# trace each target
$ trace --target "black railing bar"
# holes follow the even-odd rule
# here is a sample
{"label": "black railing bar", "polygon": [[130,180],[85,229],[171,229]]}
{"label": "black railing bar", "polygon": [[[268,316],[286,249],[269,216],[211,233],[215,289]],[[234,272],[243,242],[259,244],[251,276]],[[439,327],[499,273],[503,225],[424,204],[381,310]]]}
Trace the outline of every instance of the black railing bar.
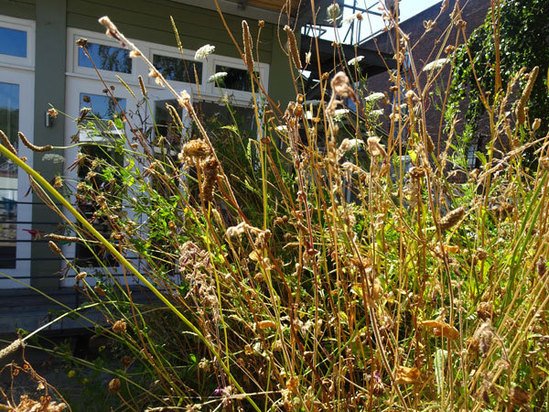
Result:
{"label": "black railing bar", "polygon": [[14,221],[0,220],[0,224],[59,224],[59,221],[22,221],[20,220]]}

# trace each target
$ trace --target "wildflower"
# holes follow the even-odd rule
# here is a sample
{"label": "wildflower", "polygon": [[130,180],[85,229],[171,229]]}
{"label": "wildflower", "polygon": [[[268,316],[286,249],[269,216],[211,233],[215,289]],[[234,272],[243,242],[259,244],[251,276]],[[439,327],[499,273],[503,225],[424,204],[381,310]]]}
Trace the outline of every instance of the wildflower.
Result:
{"label": "wildflower", "polygon": [[377,110],[372,110],[370,113],[371,115],[376,116],[382,116],[384,114],[384,110],[383,109],[379,109]]}
{"label": "wildflower", "polygon": [[369,102],[373,103],[383,99],[385,98],[385,94],[380,92],[376,92],[369,95],[364,99],[366,101],[364,102]]}
{"label": "wildflower", "polygon": [[349,66],[358,65],[364,58],[364,56],[358,56],[349,60],[348,63]]}
{"label": "wildflower", "polygon": [[[348,109],[336,109],[334,112],[334,118],[338,119],[338,120],[342,118],[342,117],[346,115],[351,111]],[[307,112],[310,113],[312,112]]]}
{"label": "wildflower", "polygon": [[433,61],[427,64],[423,67],[422,71],[427,72],[428,72],[440,69],[446,65],[450,60],[446,58],[442,58]]}
{"label": "wildflower", "polygon": [[288,131],[288,129],[286,125],[280,125],[276,127],[275,130],[279,132],[284,133]]}
{"label": "wildflower", "polygon": [[216,83],[221,80],[225,78],[228,74],[227,72],[217,72],[209,77],[208,82],[211,83]]}
{"label": "wildflower", "polygon": [[198,49],[195,54],[195,60],[204,60],[215,51],[215,46],[208,44],[206,44]]}
{"label": "wildflower", "polygon": [[309,52],[306,52],[305,57],[305,61],[306,65],[309,65],[311,61],[312,54],[309,50]]}
{"label": "wildflower", "polygon": [[57,154],[47,153],[42,156],[42,161],[46,162],[49,161],[50,161],[55,164],[59,164],[63,163],[65,159],[64,158],[62,155]]}

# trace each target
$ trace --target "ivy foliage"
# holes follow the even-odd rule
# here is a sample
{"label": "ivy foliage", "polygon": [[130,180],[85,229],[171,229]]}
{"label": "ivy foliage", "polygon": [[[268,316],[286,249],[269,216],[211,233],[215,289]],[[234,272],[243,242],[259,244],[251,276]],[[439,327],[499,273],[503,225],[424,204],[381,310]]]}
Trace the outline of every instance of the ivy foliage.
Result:
{"label": "ivy foliage", "polygon": [[[540,72],[530,99],[530,118],[546,119],[549,112],[549,96],[547,92],[547,76],[549,64],[549,0],[501,0],[495,11],[500,26],[499,39],[501,77],[504,89],[511,78],[524,66],[529,73],[535,66],[540,66]],[[460,103],[467,99],[468,105],[464,114],[465,126],[463,138],[468,141],[473,138],[479,120],[485,109],[482,103],[467,48],[469,48],[478,80],[483,90],[495,96],[496,63],[495,40],[493,27],[494,15],[490,9],[484,23],[473,31],[466,45],[459,47],[455,53],[455,67],[452,78],[449,103],[446,117],[449,122],[458,112]],[[547,122],[543,122],[543,132],[547,132]]]}

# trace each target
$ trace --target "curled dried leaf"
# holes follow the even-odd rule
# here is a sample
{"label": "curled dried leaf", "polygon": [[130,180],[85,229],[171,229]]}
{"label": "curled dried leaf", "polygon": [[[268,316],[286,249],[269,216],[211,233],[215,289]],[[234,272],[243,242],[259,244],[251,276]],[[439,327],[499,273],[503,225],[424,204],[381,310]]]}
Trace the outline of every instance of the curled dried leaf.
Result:
{"label": "curled dried leaf", "polygon": [[420,326],[424,328],[430,329],[435,336],[440,337],[445,337],[452,340],[459,338],[460,334],[458,330],[454,327],[445,322],[438,320],[428,320],[420,323]]}
{"label": "curled dried leaf", "polygon": [[419,369],[414,367],[412,368],[402,366],[398,366],[396,370],[395,379],[395,383],[400,384],[415,384],[420,383],[421,375]]}
{"label": "curled dried leaf", "polygon": [[262,330],[263,329],[274,328],[276,327],[276,323],[274,321],[270,320],[263,320],[265,321],[260,321],[256,323],[256,326],[257,328]]}

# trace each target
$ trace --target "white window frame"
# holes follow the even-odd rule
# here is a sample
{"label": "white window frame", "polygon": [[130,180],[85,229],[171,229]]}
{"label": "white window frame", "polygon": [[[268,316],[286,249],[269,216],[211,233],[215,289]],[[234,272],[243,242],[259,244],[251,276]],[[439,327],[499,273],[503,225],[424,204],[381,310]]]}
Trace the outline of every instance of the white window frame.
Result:
{"label": "white window frame", "polygon": [[[8,17],[0,15],[0,26],[27,32],[27,57],[25,58],[0,54],[0,82],[15,84],[19,85],[19,124],[18,129],[26,135],[32,143],[34,134],[34,84],[35,80],[34,71],[35,38],[34,21]],[[26,203],[17,205],[16,246],[16,267],[12,269],[6,268],[0,269],[1,273],[16,278],[18,282],[5,278],[0,273],[0,289],[11,289],[20,288],[30,284],[31,254],[32,237],[30,233],[25,230],[32,230],[32,204],[34,197],[32,193],[28,194],[29,184],[28,178],[22,170],[18,170],[17,179],[17,201]],[[18,144],[18,150],[19,156],[26,156],[28,165],[33,167],[33,152],[22,144]]]}
{"label": "white window frame", "polygon": [[[98,80],[97,73],[94,68],[79,66],[78,62],[79,50],[79,46],[75,44],[78,39],[82,38],[86,39],[89,43],[93,43],[118,48],[122,48],[118,42],[101,33],[84,30],[69,28],[67,31],[67,75],[77,75],[94,80]],[[116,80],[118,76],[125,81],[133,84],[137,84],[137,73],[142,72],[144,64],[140,59],[132,59],[132,64],[131,73],[127,73],[98,69],[98,71],[103,79],[108,80]]]}
{"label": "white window frame", "polygon": [[[212,54],[202,61],[195,60],[195,50],[184,50],[182,55],[178,48],[154,43],[131,40],[152,63],[155,54],[198,62],[202,63],[201,84],[172,81],[168,81],[177,90],[187,90],[191,95],[192,100],[201,100],[216,103],[228,94],[233,104],[244,107],[250,107],[253,97],[251,92],[214,87],[208,80],[215,72],[215,65],[222,65],[247,70],[246,66],[240,59]],[[94,68],[79,67],[77,39],[84,38],[90,42],[109,46],[120,47],[117,41],[107,38],[104,34],[75,28],[67,28],[66,111],[69,118],[77,118],[79,114],[80,93],[85,93],[102,95],[105,85],[98,77]],[[114,96],[126,99],[126,112],[136,111],[136,100],[120,83],[118,77],[122,79],[138,99],[141,94],[138,78],[140,74],[145,80],[151,105],[157,100],[171,100],[176,98],[167,89],[156,84],[153,78],[148,77],[149,68],[141,58],[132,59],[132,73],[127,73],[99,70],[101,76],[107,87],[115,86]],[[74,147],[70,138],[77,133],[77,125],[69,121],[65,125],[66,155],[66,177],[75,184],[78,180],[77,171],[67,169],[75,161],[80,147]],[[256,70],[259,71],[263,87],[268,90],[269,65],[264,63],[256,63]],[[71,286],[75,284],[74,271],[70,270],[60,286]],[[63,246],[64,255],[71,257],[75,255],[75,244]],[[123,273],[122,267],[106,268],[113,273]],[[101,267],[81,268],[90,271],[103,271]],[[183,123],[190,128],[190,119],[184,116]],[[138,283],[134,278],[128,278],[129,283]],[[144,262],[139,262],[135,265],[142,266]],[[76,203],[73,195],[71,202]],[[258,89],[255,96],[259,95]]]}
{"label": "white window frame", "polygon": [[[66,112],[69,119],[78,117],[80,110],[80,94],[104,95],[105,85],[98,80],[76,77],[67,77],[66,100]],[[80,180],[78,176],[77,168],[68,169],[75,160],[80,151],[80,147],[75,146],[71,140],[73,136],[77,134],[81,137],[85,137],[85,133],[78,130],[74,121],[67,121],[65,125],[65,143],[68,147],[65,152],[66,159],[65,166],[65,175],[68,183],[75,186]],[[106,82],[107,87],[115,86],[113,93],[117,98],[122,98],[126,100],[126,112],[136,110],[135,102],[129,91],[115,80]],[[110,267],[80,267],[88,273],[105,273],[106,270],[111,273],[122,274],[123,272],[121,265]],[[68,270],[67,274],[61,282],[61,286],[65,287],[72,286],[76,283],[74,277],[77,274],[72,270]],[[65,256],[71,257],[75,257],[76,253],[76,246],[73,242],[69,244],[63,245],[62,249]],[[76,204],[76,198],[74,194],[70,198],[71,204]],[[98,140],[92,137],[83,141],[85,142],[93,142]],[[73,216],[68,216],[72,222],[76,222]]]}
{"label": "white window frame", "polygon": [[22,19],[0,15],[0,27],[27,32],[27,56],[23,57],[13,56],[4,54],[0,54],[0,66],[12,68],[18,68],[34,70],[35,60],[35,22],[31,20]]}

